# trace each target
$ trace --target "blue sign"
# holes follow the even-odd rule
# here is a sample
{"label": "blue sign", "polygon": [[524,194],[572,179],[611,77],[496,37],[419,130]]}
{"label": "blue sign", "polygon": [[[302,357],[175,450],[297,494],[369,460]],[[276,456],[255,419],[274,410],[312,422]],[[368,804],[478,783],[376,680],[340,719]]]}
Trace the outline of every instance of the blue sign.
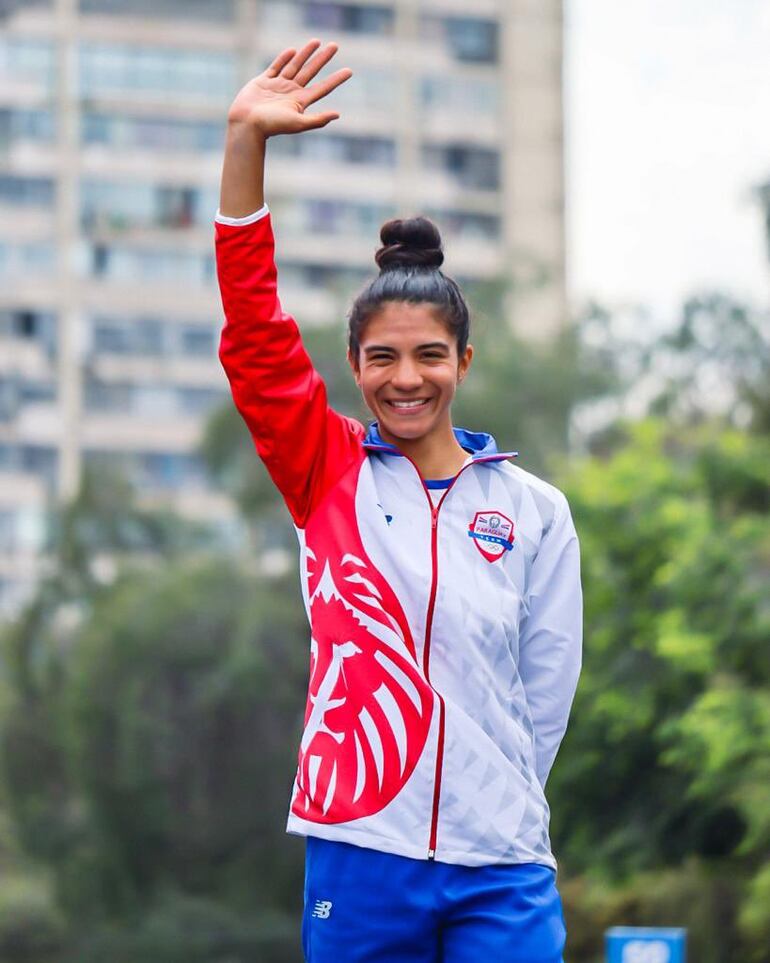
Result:
{"label": "blue sign", "polygon": [[607,963],[686,963],[686,928],[657,928],[613,927],[605,932],[606,956]]}

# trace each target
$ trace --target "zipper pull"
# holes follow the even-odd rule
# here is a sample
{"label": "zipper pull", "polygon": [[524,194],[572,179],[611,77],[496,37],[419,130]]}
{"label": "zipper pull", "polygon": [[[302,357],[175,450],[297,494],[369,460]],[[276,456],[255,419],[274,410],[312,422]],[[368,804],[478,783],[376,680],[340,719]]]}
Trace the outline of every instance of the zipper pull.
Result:
{"label": "zipper pull", "polygon": [[433,506],[431,516],[431,525],[432,529],[436,529],[437,525],[438,517],[438,509]]}

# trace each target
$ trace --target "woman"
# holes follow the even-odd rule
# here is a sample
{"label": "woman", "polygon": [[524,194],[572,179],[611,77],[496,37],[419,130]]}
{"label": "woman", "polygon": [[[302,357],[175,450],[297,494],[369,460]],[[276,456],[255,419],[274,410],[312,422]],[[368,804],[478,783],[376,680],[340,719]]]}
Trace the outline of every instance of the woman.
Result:
{"label": "woman", "polygon": [[303,347],[295,321],[283,312],[277,297],[271,219],[262,194],[266,139],[322,127],[340,115],[304,111],[353,75],[347,68],[309,84],[337,49],[313,39],[300,50],[288,49],[237,94],[229,113],[217,237],[218,272],[226,318],[219,352],[238,408],[293,518],[300,543],[303,597],[312,628],[309,695],[287,830],[307,836],[303,947],[310,961],[479,961],[493,958],[530,963],[555,963],[561,958],[565,934],[550,845],[544,785],[564,731],[579,672],[582,617],[578,545],[567,502],[559,490],[514,465],[489,435],[452,427],[450,404],[472,361],[467,308],[457,285],[439,270],[443,258],[438,230],[424,218],[390,222],[382,228],[378,276],[357,298],[351,310],[348,361],[375,420],[369,429],[329,408],[324,386]]}

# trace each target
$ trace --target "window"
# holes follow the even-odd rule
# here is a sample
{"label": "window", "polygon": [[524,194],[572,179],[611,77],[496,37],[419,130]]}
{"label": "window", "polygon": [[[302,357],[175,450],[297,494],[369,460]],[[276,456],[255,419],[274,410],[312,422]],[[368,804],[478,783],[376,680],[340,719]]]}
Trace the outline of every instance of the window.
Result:
{"label": "window", "polygon": [[334,91],[335,104],[340,110],[351,109],[358,109],[390,111],[395,108],[396,80],[394,73],[390,71],[368,68],[359,68],[356,72],[356,84],[344,84]]}
{"label": "window", "polygon": [[92,262],[91,273],[97,277],[105,276],[109,269],[109,250],[105,244],[95,244],[92,249]]}
{"label": "window", "polygon": [[218,329],[198,323],[181,323],[165,319],[146,317],[96,317],[90,319],[90,339],[93,352],[140,356],[163,357],[177,356],[215,358],[217,345]]}
{"label": "window", "polygon": [[43,477],[48,484],[53,484],[56,480],[58,461],[58,451],[53,448],[48,448],[40,446],[22,445],[18,451],[20,469]]}
{"label": "window", "polygon": [[495,21],[468,17],[446,17],[446,35],[450,49],[455,58],[460,61],[482,63],[496,63],[498,59],[498,25]]}
{"label": "window", "polygon": [[0,378],[0,421],[6,421],[14,418],[22,407],[29,404],[50,404],[56,400],[56,388],[55,383],[38,379],[31,379],[19,374],[10,374]]}
{"label": "window", "polygon": [[21,340],[37,342],[48,352],[53,353],[56,345],[56,317],[53,313],[36,309],[22,308],[12,308],[10,309],[0,309],[0,337],[16,338]]}
{"label": "window", "polygon": [[339,135],[320,132],[314,136],[305,138],[290,136],[273,138],[270,149],[279,155],[292,157],[319,162],[340,163],[393,167],[396,162],[396,147],[394,139],[384,137]]}
{"label": "window", "polygon": [[451,16],[441,16],[426,14],[421,17],[420,30],[421,37],[428,42],[438,42],[446,48],[453,58],[461,62],[474,63],[497,63],[499,59],[499,25],[497,21],[483,18]]}
{"label": "window", "polygon": [[210,388],[194,387],[181,387],[176,389],[178,413],[189,416],[195,416],[207,414],[216,406],[225,400],[226,396],[224,391]]}
{"label": "window", "polygon": [[53,42],[49,41],[6,36],[0,36],[0,79],[7,82],[38,83],[51,91],[53,87],[54,65]]}
{"label": "window", "polygon": [[500,188],[500,157],[496,150],[472,147],[462,144],[450,145],[423,145],[423,162],[427,169],[440,170],[450,174],[459,185],[470,189],[495,190]]}
{"label": "window", "polygon": [[197,192],[193,188],[171,187],[159,187],[156,194],[157,206],[157,222],[164,227],[187,227],[193,223]]}
{"label": "window", "polygon": [[192,252],[172,251],[164,249],[142,248],[97,243],[91,246],[91,275],[119,282],[134,282],[143,281],[154,283],[203,285],[212,283],[215,276],[214,255],[205,255]]}
{"label": "window", "polygon": [[[279,30],[296,30],[302,26],[299,5],[293,0],[262,0],[261,6],[263,29]],[[269,63],[272,57],[265,62],[265,68]]]}
{"label": "window", "polygon": [[279,264],[279,275],[285,288],[295,287],[303,291],[312,290],[338,291],[343,290],[351,290],[372,278],[372,271],[362,268],[340,268],[322,264],[287,262],[281,260]]}
{"label": "window", "polygon": [[0,471],[8,472],[18,470],[19,452],[18,446],[14,444],[0,443]]}
{"label": "window", "polygon": [[200,459],[193,455],[170,453],[146,453],[135,456],[135,467],[134,471],[136,482],[141,489],[156,488],[176,489],[205,484],[206,475],[204,467]]}
{"label": "window", "polygon": [[210,227],[213,218],[219,206],[220,192],[219,186],[204,187],[196,188],[193,197],[193,220],[196,225]]}
{"label": "window", "polygon": [[28,207],[49,208],[53,206],[55,197],[55,185],[53,179],[41,177],[24,177],[0,174],[0,204],[21,207]]}
{"label": "window", "polygon": [[99,353],[126,354],[132,353],[130,330],[127,326],[118,322],[102,321],[95,321],[92,326],[92,332],[91,339],[94,350]]}
{"label": "window", "polygon": [[331,2],[320,2],[320,0],[307,0],[303,3],[304,25],[314,29],[341,31],[366,34],[392,34],[394,25],[394,12],[392,7],[360,5]]}
{"label": "window", "polygon": [[130,406],[131,392],[131,386],[125,383],[106,383],[94,378],[87,378],[84,383],[83,398],[85,409],[90,412],[128,412]]}
{"label": "window", "polygon": [[133,324],[132,332],[133,349],[136,354],[154,357],[160,356],[164,351],[162,322],[155,319],[137,319]]}
{"label": "window", "polygon": [[0,510],[0,550],[4,552],[12,552],[16,550],[17,546],[16,534],[17,524],[17,514],[16,510],[4,508]]}
{"label": "window", "polygon": [[0,376],[0,423],[12,420],[17,414],[19,407],[19,387],[16,377]]}
{"label": "window", "polygon": [[222,151],[224,137],[223,126],[220,122],[192,121],[158,117],[146,118],[118,114],[112,115],[86,111],[82,116],[81,141],[85,144],[103,144],[113,147],[146,149],[155,151],[174,152]]}
{"label": "window", "polygon": [[213,329],[197,326],[183,326],[180,333],[180,344],[181,352],[185,355],[200,357],[212,358],[216,356],[217,345]]}
{"label": "window", "polygon": [[435,219],[441,232],[451,236],[463,239],[494,240],[499,238],[501,230],[500,218],[494,215],[451,210],[435,209],[428,209],[427,214],[430,219]]}
{"label": "window", "polygon": [[423,106],[429,109],[460,111],[464,113],[493,116],[499,113],[500,101],[500,91],[497,81],[491,80],[427,75],[421,79],[421,99]]}
{"label": "window", "polygon": [[234,61],[232,54],[110,44],[84,43],[79,50],[79,76],[81,97],[87,97],[113,94],[117,92],[136,97],[165,98],[171,95],[188,102],[199,99],[222,101],[232,96],[236,82]]}
{"label": "window", "polygon": [[37,403],[50,404],[56,401],[56,386],[52,383],[37,381],[27,381],[25,380],[21,382],[19,389],[19,399],[22,404]]}
{"label": "window", "polygon": [[54,117],[50,111],[42,110],[29,110],[10,108],[0,108],[0,148],[7,147],[18,141],[28,141],[46,143],[51,143],[55,137],[55,128]]}
{"label": "window", "polygon": [[54,0],[3,0],[0,3],[0,21],[7,20],[12,17],[20,10],[40,9],[49,10],[53,7]]}
{"label": "window", "polygon": [[135,183],[130,182],[122,183],[86,180],[81,183],[81,224],[86,231],[103,228],[119,230],[135,227],[185,228],[195,223],[209,223],[216,208],[217,191],[213,188],[201,190],[197,188]]}
{"label": "window", "polygon": [[388,205],[367,204],[327,199],[312,199],[298,202],[293,211],[288,211],[289,216],[298,230],[316,234],[377,236],[382,223],[389,218],[395,216],[395,209]]}
{"label": "window", "polygon": [[109,228],[115,230],[125,229],[134,226],[150,226],[156,222],[156,204],[155,189],[150,184],[121,183],[85,180],[81,184],[80,198],[81,208],[81,225],[86,230]]}
{"label": "window", "polygon": [[79,0],[80,13],[87,14],[130,16],[140,18],[168,18],[177,21],[207,21],[219,23],[230,23],[234,18],[234,0],[185,0],[184,4],[176,0]]}
{"label": "window", "polygon": [[14,317],[15,325],[18,335],[24,339],[34,339],[38,332],[38,326],[39,316],[31,311],[16,312]]}
{"label": "window", "polygon": [[107,451],[92,449],[85,452],[86,463],[98,467],[117,468],[128,477],[132,484],[142,490],[177,489],[205,483],[206,476],[203,464],[197,456],[184,453]]}
{"label": "window", "polygon": [[11,278],[15,276],[40,276],[52,273],[55,263],[55,252],[54,245],[49,242],[33,242],[13,245],[0,242],[0,278]]}

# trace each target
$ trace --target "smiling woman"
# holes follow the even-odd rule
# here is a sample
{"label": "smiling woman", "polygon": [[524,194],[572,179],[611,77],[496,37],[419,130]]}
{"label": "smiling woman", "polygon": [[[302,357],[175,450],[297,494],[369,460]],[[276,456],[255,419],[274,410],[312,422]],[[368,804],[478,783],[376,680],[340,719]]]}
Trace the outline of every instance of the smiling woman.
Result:
{"label": "smiling woman", "polygon": [[303,597],[311,629],[308,695],[287,830],[308,837],[302,947],[312,961],[448,963],[497,957],[519,963],[559,963],[566,934],[549,838],[545,783],[566,727],[581,662],[582,604],[577,538],[565,496],[551,485],[510,463],[516,452],[498,452],[492,436],[452,426],[451,403],[473,360],[467,305],[457,284],[442,272],[443,254],[438,229],[424,217],[390,220],[382,227],[377,276],[360,292],[349,313],[348,361],[374,419],[368,428],[329,407],[326,389],[278,295],[271,216],[262,193],[267,139],[275,134],[299,133],[325,126],[340,116],[335,110],[311,114],[306,109],[352,77],[347,68],[310,83],[337,50],[314,39],[299,50],[287,49],[238,93],[230,109],[216,234],[218,275],[226,319],[219,351],[237,407],[294,520],[300,547]]}
{"label": "smiling woman", "polygon": [[[382,439],[397,446],[418,465],[424,478],[453,476],[464,463],[467,453],[456,440],[452,428],[450,408],[457,386],[468,372],[473,352],[471,344],[459,350],[468,333],[468,318],[466,309],[463,323],[456,327],[445,320],[441,305],[432,300],[418,303],[389,300],[380,303],[364,323],[359,308],[360,301],[371,306],[371,295],[365,291],[357,301],[351,314],[348,358],[366,404],[377,419]],[[390,271],[385,267],[386,272],[405,276],[407,283],[411,272],[405,268]]]}
{"label": "smiling woman", "polygon": [[469,311],[457,284],[440,270],[444,259],[439,231],[426,217],[388,221],[381,229],[382,246],[374,256],[381,273],[357,297],[349,314],[349,336],[348,359],[367,405],[378,418],[382,439],[400,446],[426,476],[453,474],[465,461],[465,452],[454,437],[449,410],[457,385],[463,380],[471,363],[473,348],[468,343],[470,320]]}

